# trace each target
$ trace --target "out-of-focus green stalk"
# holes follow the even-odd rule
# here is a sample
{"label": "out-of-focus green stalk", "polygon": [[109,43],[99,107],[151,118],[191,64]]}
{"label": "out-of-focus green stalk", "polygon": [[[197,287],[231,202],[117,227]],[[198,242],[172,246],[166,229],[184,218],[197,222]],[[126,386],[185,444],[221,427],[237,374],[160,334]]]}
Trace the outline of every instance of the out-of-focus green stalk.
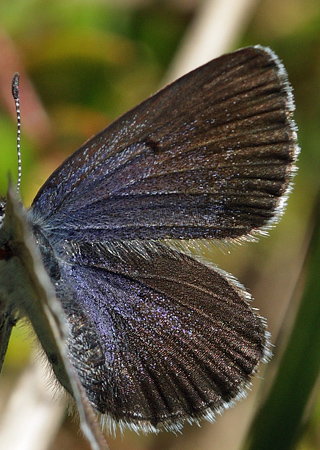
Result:
{"label": "out-of-focus green stalk", "polygon": [[301,434],[305,409],[320,372],[320,210],[320,203],[318,200],[314,227],[309,250],[305,265],[307,272],[304,293],[286,349],[279,366],[278,372],[273,385],[265,402],[253,421],[247,440],[243,448],[247,450],[283,450],[292,449],[296,446]]}

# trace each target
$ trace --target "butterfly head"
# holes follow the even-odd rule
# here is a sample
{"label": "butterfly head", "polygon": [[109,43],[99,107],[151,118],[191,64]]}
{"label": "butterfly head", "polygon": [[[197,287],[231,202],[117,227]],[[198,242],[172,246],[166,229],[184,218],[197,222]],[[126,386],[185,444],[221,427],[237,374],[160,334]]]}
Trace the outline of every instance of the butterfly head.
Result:
{"label": "butterfly head", "polygon": [[4,198],[0,198],[0,226],[1,228],[4,220],[5,214],[5,208],[6,202]]}

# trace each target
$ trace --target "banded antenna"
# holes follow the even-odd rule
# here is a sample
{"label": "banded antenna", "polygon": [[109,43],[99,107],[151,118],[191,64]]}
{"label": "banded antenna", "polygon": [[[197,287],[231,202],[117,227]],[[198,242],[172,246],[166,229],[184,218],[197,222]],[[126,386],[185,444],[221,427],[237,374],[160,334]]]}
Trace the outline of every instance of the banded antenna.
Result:
{"label": "banded antenna", "polygon": [[15,73],[13,76],[12,81],[12,93],[15,103],[17,119],[17,145],[18,167],[18,171],[17,188],[17,192],[19,192],[21,181],[21,174],[22,170],[21,161],[21,149],[20,145],[21,127],[20,103],[19,94],[19,77],[20,79],[19,73]]}

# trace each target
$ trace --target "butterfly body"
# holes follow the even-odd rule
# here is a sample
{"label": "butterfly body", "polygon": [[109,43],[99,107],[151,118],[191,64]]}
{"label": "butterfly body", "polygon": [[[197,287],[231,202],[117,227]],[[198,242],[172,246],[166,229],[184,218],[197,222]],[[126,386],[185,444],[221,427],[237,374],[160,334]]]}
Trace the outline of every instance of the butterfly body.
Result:
{"label": "butterfly body", "polygon": [[[37,194],[26,218],[57,296],[66,316],[68,327],[68,355],[92,405],[96,410],[122,425],[146,431],[156,431],[160,428],[179,430],[184,421],[212,420],[215,414],[241,396],[261,361],[269,357],[268,335],[264,321],[249,306],[250,296],[238,282],[226,273],[167,246],[162,240],[212,238],[227,241],[246,239],[261,233],[280,216],[288,193],[297,155],[296,132],[291,116],[293,111],[292,96],[282,64],[269,49],[250,47],[217,59],[183,77],[127,113],[81,147],[54,172]],[[70,392],[70,383],[59,373],[60,360],[51,356],[51,362],[58,379]]]}

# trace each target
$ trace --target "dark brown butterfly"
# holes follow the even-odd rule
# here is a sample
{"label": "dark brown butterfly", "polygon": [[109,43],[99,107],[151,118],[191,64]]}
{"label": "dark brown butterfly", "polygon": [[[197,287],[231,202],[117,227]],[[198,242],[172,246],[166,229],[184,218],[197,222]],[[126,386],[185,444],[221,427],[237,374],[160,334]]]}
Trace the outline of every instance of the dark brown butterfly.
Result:
{"label": "dark brown butterfly", "polygon": [[[276,221],[282,214],[295,168],[294,164],[298,153],[295,125],[292,118],[294,108],[292,94],[284,67],[271,50],[256,45],[225,55],[189,73],[130,111],[87,142],[64,162],[47,180],[24,215],[65,315],[68,327],[67,350],[68,356],[93,407],[110,421],[145,431],[155,431],[161,428],[179,430],[184,421],[212,420],[215,414],[244,395],[245,389],[260,363],[269,357],[268,337],[264,321],[249,306],[250,296],[236,280],[221,270],[204,264],[162,241],[171,240],[215,239],[234,242],[258,235]],[[34,325],[59,381],[72,393],[70,381],[63,370],[59,351],[49,343],[44,331]],[[9,305],[6,310],[7,317],[14,319],[17,310],[25,310],[32,320],[35,310],[26,305],[18,285],[14,301],[6,300],[12,296],[6,276],[2,275],[1,293]],[[3,225],[0,231],[1,268],[3,275],[11,259],[19,255]],[[5,202],[2,202],[2,221],[5,222]]]}

